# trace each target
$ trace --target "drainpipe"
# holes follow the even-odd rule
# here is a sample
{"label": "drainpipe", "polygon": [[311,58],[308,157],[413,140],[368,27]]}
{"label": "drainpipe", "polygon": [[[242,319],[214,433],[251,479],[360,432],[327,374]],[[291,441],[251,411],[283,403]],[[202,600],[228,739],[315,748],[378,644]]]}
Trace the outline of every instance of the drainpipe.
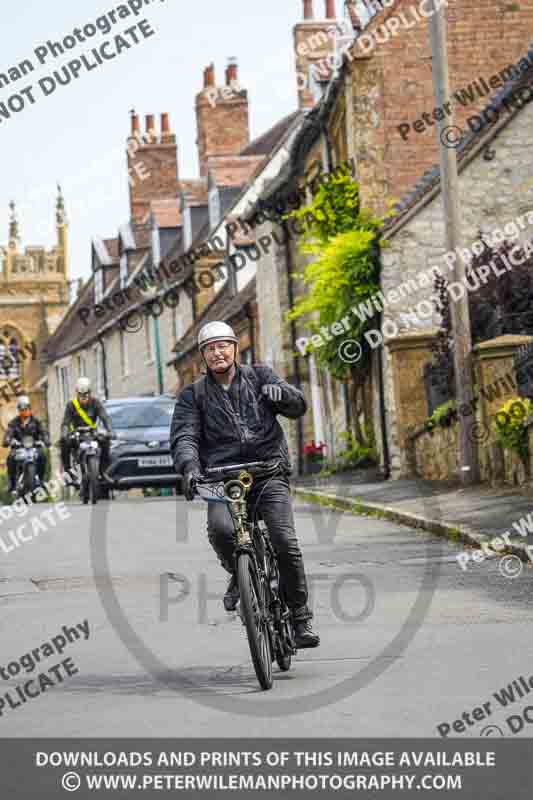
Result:
{"label": "drainpipe", "polygon": [[256,347],[255,324],[255,319],[252,314],[251,303],[247,303],[245,308],[245,312],[247,317],[249,321],[249,331],[250,345],[252,360],[252,364],[256,362]]}
{"label": "drainpipe", "polygon": [[[378,383],[380,416],[380,424],[382,439],[382,447],[384,467],[384,478],[389,480],[391,471],[390,466],[390,455],[388,443],[384,379],[383,360],[386,356],[384,345],[382,351],[377,350],[378,366]],[[379,275],[382,271],[381,254],[381,250],[379,243],[375,243],[373,255],[379,267]],[[381,330],[383,312],[378,312],[378,329]]]}
{"label": "drainpipe", "polygon": [[[294,289],[292,273],[293,261],[290,246],[290,231],[289,233],[287,222],[283,219],[282,226],[285,239],[287,290],[290,310],[294,307]],[[293,364],[296,387],[301,390],[301,377],[299,365],[299,358],[296,354],[297,349],[296,342],[296,326],[294,320],[290,321],[291,343],[293,354]],[[304,470],[304,441],[302,417],[298,417],[297,422],[298,456],[298,474],[303,476]]]}
{"label": "drainpipe", "polygon": [[108,376],[107,367],[107,363],[105,346],[103,338],[99,338],[98,341],[101,347],[102,363],[103,378],[104,386],[104,395],[106,402],[109,398]]}
{"label": "drainpipe", "polygon": [[159,323],[159,318],[154,317],[154,332],[156,355],[156,362],[157,378],[159,394],[162,395],[164,391],[163,369],[162,365],[161,348],[160,328]]}

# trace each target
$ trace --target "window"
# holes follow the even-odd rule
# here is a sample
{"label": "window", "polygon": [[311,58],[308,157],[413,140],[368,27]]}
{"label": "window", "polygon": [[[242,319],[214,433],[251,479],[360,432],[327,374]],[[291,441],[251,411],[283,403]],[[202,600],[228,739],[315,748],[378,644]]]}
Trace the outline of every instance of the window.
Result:
{"label": "window", "polygon": [[153,361],[153,341],[152,334],[151,321],[150,317],[145,317],[145,345],[146,361],[149,362]]}
{"label": "window", "polygon": [[112,423],[113,429],[128,429],[157,427],[170,428],[174,407],[174,402],[148,401],[141,401],[133,403],[122,404],[118,401],[111,405],[107,405],[106,408]]}
{"label": "window", "polygon": [[240,362],[243,364],[248,365],[252,365],[253,361],[252,360],[252,350],[251,348],[247,348],[241,352],[240,357]]}
{"label": "window", "polygon": [[120,357],[121,373],[122,377],[128,376],[129,372],[129,365],[128,354],[127,339],[125,331],[121,330],[120,333]]}
{"label": "window", "polygon": [[95,271],[94,283],[95,289],[95,303],[101,303],[103,296],[103,271],[101,267]]}
{"label": "window", "polygon": [[20,349],[17,341],[15,337],[11,337],[5,333],[3,339],[0,335],[0,379],[5,380],[18,379],[21,375],[21,362]]}
{"label": "window", "polygon": [[120,258],[120,288],[122,289],[126,287],[128,279],[128,262],[127,253],[123,253]]}
{"label": "window", "polygon": [[78,355],[77,360],[77,369],[78,377],[85,377],[87,373],[86,363],[86,359],[84,355]]}
{"label": "window", "polygon": [[56,374],[58,385],[60,400],[64,406],[69,401],[71,396],[70,383],[70,370],[68,366],[61,367],[56,367]]}

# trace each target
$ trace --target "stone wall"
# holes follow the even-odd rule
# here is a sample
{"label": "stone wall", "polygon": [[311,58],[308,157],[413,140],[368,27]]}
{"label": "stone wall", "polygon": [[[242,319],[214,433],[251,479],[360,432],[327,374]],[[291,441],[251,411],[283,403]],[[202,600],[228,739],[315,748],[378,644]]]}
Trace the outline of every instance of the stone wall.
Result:
{"label": "stone wall", "polygon": [[393,478],[403,477],[411,473],[408,452],[408,440],[409,432],[427,420],[428,413],[423,376],[424,365],[430,360],[430,347],[435,337],[435,331],[406,334],[391,339],[386,342],[386,355],[384,359],[386,409],[388,422],[388,433],[391,462],[391,474]]}
{"label": "stone wall", "polygon": [[417,476],[430,480],[448,480],[458,478],[458,458],[459,426],[457,421],[448,427],[436,427],[432,432],[417,432],[408,443],[414,457],[414,471]]}
{"label": "stone wall", "polygon": [[[495,157],[488,161],[478,155],[460,174],[460,199],[463,239],[466,246],[476,240],[480,229],[490,232],[495,229],[503,229],[505,225],[520,216],[525,228],[520,234],[520,240],[533,237],[533,213],[533,181],[525,182],[525,177],[533,175],[533,162],[531,158],[531,132],[533,128],[533,104],[525,108],[495,139],[491,145]],[[400,229],[393,229],[388,237],[389,247],[383,251],[381,285],[386,302],[383,314],[382,332],[392,337],[407,331],[430,331],[440,324],[440,318],[435,312],[426,317],[415,314],[416,306],[424,300],[423,312],[430,308],[433,286],[427,275],[435,265],[445,274],[450,274],[443,260],[445,235],[442,199],[440,194],[421,208]],[[391,361],[388,356],[385,360],[385,378],[387,389],[387,406],[390,411],[390,444],[394,473],[398,474],[397,465],[402,460],[398,446],[398,410],[395,404],[391,372]]]}
{"label": "stone wall", "polygon": [[[413,460],[413,475],[429,480],[459,480],[459,461],[458,457],[459,439],[459,425],[457,420],[448,427],[437,426],[433,431],[418,431],[410,438],[409,445]],[[525,465],[516,453],[502,448],[493,441],[477,441],[477,449],[481,482],[494,487],[517,487],[533,490],[533,420],[528,427],[530,458],[529,464]]]}
{"label": "stone wall", "polygon": [[[475,443],[479,466],[480,480],[491,485],[528,486],[533,472],[524,465],[517,454],[501,447],[496,439],[494,425],[497,413],[505,403],[517,396],[513,357],[519,348],[532,342],[532,337],[508,335],[484,342],[474,348],[474,412],[471,406],[462,410],[463,415],[474,413],[472,438]],[[413,474],[429,479],[458,479],[458,437],[459,423],[456,419],[449,428],[436,427],[430,432],[424,432],[420,428],[408,436],[409,464]],[[533,420],[528,428],[531,458],[533,458]]]}

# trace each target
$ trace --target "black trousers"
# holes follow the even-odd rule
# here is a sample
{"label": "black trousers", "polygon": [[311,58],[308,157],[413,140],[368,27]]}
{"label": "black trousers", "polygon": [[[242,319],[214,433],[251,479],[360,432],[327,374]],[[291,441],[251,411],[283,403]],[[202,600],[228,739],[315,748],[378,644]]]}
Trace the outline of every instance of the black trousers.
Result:
{"label": "black trousers", "polygon": [[[10,490],[15,489],[16,473],[16,460],[11,452],[7,458],[7,466],[9,485]],[[37,456],[36,463],[37,473],[41,481],[44,482],[46,467],[46,458],[44,452],[39,451]]]}
{"label": "black trousers", "polygon": [[[295,620],[311,619],[313,615],[308,608],[308,591],[303,558],[296,535],[288,479],[284,477],[257,479],[248,498],[249,521],[253,519],[256,511],[260,512],[268,528],[271,540],[279,556],[280,574],[289,607]],[[233,523],[227,504],[218,502],[209,502],[207,526],[209,540],[220,560],[222,565],[228,572],[233,573],[234,529]]]}

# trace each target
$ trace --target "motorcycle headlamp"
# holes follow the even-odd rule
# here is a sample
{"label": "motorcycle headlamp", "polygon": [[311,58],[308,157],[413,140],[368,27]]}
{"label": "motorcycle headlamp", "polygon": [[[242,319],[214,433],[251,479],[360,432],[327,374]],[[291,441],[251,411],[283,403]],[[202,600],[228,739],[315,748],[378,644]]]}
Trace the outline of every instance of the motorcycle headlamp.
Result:
{"label": "motorcycle headlamp", "polygon": [[34,439],[32,435],[25,435],[22,437],[22,441],[23,447],[28,449],[33,447],[34,445]]}

